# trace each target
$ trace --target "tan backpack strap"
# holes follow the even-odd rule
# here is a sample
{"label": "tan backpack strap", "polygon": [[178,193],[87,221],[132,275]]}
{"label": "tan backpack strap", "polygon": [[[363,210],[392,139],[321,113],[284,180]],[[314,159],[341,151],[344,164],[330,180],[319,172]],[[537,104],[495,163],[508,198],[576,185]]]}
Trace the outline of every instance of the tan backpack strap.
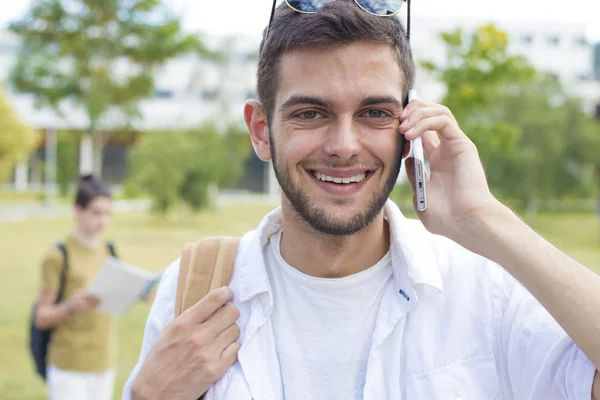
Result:
{"label": "tan backpack strap", "polygon": [[240,237],[209,237],[201,240],[191,245],[186,245],[182,253],[176,301],[175,315],[177,316],[207,295],[210,291],[229,284],[233,273],[235,259]]}
{"label": "tan backpack strap", "polygon": [[180,260],[180,265],[176,296],[175,312],[175,316],[180,315],[183,294],[186,280],[187,280],[187,276],[190,257],[191,250],[194,244],[192,243],[185,243]]}

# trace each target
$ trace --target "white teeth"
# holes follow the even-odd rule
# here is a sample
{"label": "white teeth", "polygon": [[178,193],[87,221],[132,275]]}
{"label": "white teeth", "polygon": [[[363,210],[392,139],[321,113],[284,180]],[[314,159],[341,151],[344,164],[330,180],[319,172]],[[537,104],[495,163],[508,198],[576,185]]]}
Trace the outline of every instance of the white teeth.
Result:
{"label": "white teeth", "polygon": [[313,172],[313,175],[318,179],[322,181],[328,182],[332,182],[340,184],[341,183],[345,184],[362,182],[366,177],[366,173],[359,174],[351,177],[345,178],[333,177],[317,172]]}

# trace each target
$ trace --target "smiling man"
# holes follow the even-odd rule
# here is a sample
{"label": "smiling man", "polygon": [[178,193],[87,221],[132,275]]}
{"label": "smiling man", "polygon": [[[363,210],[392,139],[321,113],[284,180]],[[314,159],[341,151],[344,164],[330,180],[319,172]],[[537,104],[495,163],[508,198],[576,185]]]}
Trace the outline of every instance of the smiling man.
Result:
{"label": "smiling man", "polygon": [[[447,108],[417,99],[406,106],[407,93],[415,81],[415,66],[405,32],[397,18],[388,16],[399,10],[400,1],[291,1],[279,7],[260,50],[258,77],[259,101],[249,101],[243,112],[257,156],[271,161],[283,192],[282,205],[265,217],[257,229],[242,237],[230,286],[217,289],[176,318],[174,311],[180,260],[175,261],[163,278],[147,322],[141,355],[124,389],[123,399],[249,399],[597,399],[600,385],[595,377],[600,361],[600,277],[566,256],[530,229],[490,193],[476,149]],[[427,183],[429,206],[415,221],[405,218],[395,204],[388,199],[412,140],[420,136],[431,164],[431,178]],[[406,161],[409,177],[414,163]]]}

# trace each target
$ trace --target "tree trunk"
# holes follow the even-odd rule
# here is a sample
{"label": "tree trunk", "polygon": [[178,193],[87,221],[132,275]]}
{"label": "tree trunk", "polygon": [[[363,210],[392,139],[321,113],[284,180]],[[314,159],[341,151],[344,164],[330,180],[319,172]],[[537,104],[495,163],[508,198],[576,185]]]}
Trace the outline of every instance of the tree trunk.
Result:
{"label": "tree trunk", "polygon": [[109,137],[109,132],[95,131],[92,132],[93,152],[93,175],[100,179],[102,178],[103,161],[103,157],[104,149]]}

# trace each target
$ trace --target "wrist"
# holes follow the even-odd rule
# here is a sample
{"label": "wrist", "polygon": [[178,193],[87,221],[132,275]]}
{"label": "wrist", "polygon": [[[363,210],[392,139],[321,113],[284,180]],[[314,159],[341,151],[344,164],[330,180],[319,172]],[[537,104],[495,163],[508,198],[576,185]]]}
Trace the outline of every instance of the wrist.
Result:
{"label": "wrist", "polygon": [[67,301],[63,302],[63,309],[65,314],[67,318],[70,318],[75,312],[75,310],[73,304],[70,300],[65,300]]}
{"label": "wrist", "polygon": [[149,390],[147,386],[140,383],[139,376],[133,383],[131,389],[131,400],[152,400],[158,397],[152,395]]}
{"label": "wrist", "polygon": [[502,245],[501,239],[510,232],[515,223],[521,222],[515,214],[506,206],[495,199],[488,206],[482,207],[463,220],[463,224],[461,224],[461,244],[469,250],[495,261],[495,254]]}

